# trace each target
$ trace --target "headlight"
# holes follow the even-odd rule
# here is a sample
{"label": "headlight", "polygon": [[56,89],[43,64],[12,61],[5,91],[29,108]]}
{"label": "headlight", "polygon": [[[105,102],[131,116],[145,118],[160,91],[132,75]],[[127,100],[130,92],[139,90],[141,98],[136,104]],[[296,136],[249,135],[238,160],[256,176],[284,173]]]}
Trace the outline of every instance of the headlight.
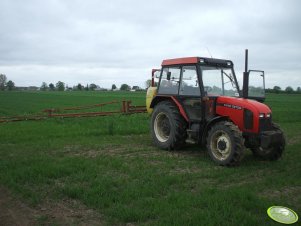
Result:
{"label": "headlight", "polygon": [[267,113],[266,116],[268,118],[272,117],[271,116],[271,113]]}
{"label": "headlight", "polygon": [[260,113],[259,116],[259,118],[264,118],[264,113]]}

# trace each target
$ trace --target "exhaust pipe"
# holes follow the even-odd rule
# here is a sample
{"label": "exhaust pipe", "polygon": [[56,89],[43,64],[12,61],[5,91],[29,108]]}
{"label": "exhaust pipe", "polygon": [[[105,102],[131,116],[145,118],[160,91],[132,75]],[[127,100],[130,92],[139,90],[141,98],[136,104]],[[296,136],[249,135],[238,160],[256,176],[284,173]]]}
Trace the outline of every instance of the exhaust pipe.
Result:
{"label": "exhaust pipe", "polygon": [[248,49],[246,49],[245,52],[245,73],[249,72],[248,71]]}
{"label": "exhaust pipe", "polygon": [[248,98],[248,92],[249,80],[248,65],[248,49],[246,49],[245,52],[245,70],[243,74],[243,98]]}

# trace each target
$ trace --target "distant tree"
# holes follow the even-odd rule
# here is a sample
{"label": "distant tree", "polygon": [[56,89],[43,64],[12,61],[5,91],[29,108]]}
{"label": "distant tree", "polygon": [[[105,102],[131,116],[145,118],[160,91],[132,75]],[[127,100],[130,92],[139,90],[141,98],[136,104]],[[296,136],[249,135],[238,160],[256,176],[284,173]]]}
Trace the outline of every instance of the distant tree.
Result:
{"label": "distant tree", "polygon": [[48,89],[48,86],[46,82],[43,82],[40,88],[40,90],[45,91]]}
{"label": "distant tree", "polygon": [[5,74],[0,74],[0,90],[3,90],[1,91],[5,90],[7,78]]}
{"label": "distant tree", "polygon": [[287,88],[286,86],[285,92],[288,93],[293,93],[294,91],[292,87],[288,86]]}
{"label": "distant tree", "polygon": [[97,85],[93,83],[89,85],[89,89],[93,91],[97,88]]}
{"label": "distant tree", "polygon": [[82,90],[84,87],[79,83],[78,82],[77,89],[78,90]]}
{"label": "distant tree", "polygon": [[85,88],[86,91],[89,91],[89,85],[87,84]]}
{"label": "distant tree", "polygon": [[296,91],[299,93],[301,93],[301,87],[297,87]]}
{"label": "distant tree", "polygon": [[151,87],[152,83],[152,81],[153,80],[149,79],[145,81],[145,84],[146,88]]}
{"label": "distant tree", "polygon": [[[150,79],[146,81],[145,82],[145,87],[147,88],[151,87],[152,83],[152,80]],[[158,82],[155,81],[154,84],[155,88],[158,84]],[[184,81],[183,80],[183,82],[184,82]]]}
{"label": "distant tree", "polygon": [[142,91],[143,89],[138,86],[134,86],[133,85],[132,90],[138,91]]}
{"label": "distant tree", "polygon": [[7,89],[10,91],[14,89],[15,87],[15,83],[13,81],[9,80],[7,83]]}
{"label": "distant tree", "polygon": [[152,84],[152,80],[150,79],[148,79],[145,83],[146,88],[149,88]]}
{"label": "distant tree", "polygon": [[56,87],[58,91],[64,91],[65,90],[65,86],[64,82],[59,81],[56,83]]}
{"label": "distant tree", "polygon": [[120,90],[127,91],[131,89],[131,87],[130,86],[126,84],[122,84],[120,88]]}
{"label": "distant tree", "polygon": [[213,86],[211,91],[209,92],[216,93],[222,93],[222,89],[221,88],[217,86]]}
{"label": "distant tree", "polygon": [[50,83],[49,85],[49,89],[52,91],[56,90],[55,89],[55,87],[53,83]]}
{"label": "distant tree", "polygon": [[281,91],[281,87],[277,86],[274,86],[273,89],[275,93],[279,93]]}
{"label": "distant tree", "polygon": [[274,90],[270,88],[266,88],[265,91],[267,93],[274,93]]}
{"label": "distant tree", "polygon": [[114,84],[113,84],[111,89],[113,90],[117,89],[116,85]]}

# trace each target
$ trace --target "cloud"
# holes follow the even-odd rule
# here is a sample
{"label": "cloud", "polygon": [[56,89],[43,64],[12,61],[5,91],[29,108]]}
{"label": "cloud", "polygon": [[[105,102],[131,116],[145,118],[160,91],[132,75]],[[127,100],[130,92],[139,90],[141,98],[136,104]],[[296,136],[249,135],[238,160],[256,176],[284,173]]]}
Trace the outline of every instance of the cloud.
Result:
{"label": "cloud", "polygon": [[217,1],[206,2],[193,0],[188,2],[178,1],[143,1],[133,0],[124,2],[120,0],[106,1],[89,0],[85,1],[58,0],[46,1],[31,0],[27,1],[17,1],[1,0],[0,5],[0,26],[4,32],[0,37],[0,72],[4,73],[18,85],[30,84],[39,86],[43,81],[52,82],[65,79],[66,83],[70,84],[99,82],[103,87],[110,87],[112,83],[126,83],[143,86],[145,80],[150,77],[150,69],[159,67],[163,59],[188,56],[202,56],[231,59],[239,72],[243,70],[244,48],[250,48],[250,66],[265,70],[267,75],[267,86],[271,88],[275,84],[282,86],[290,85],[294,87],[301,86],[301,82],[299,78],[301,51],[301,30],[301,16],[298,11],[301,5],[300,1],[229,1],[225,2]]}

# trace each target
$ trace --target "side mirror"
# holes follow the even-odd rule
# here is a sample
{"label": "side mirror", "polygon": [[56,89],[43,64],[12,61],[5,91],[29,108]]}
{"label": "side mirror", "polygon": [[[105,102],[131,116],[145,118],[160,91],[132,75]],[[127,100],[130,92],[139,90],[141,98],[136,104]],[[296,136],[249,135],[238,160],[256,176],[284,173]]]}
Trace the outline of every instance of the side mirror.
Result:
{"label": "side mirror", "polygon": [[169,81],[171,78],[171,72],[167,72],[167,80]]}

